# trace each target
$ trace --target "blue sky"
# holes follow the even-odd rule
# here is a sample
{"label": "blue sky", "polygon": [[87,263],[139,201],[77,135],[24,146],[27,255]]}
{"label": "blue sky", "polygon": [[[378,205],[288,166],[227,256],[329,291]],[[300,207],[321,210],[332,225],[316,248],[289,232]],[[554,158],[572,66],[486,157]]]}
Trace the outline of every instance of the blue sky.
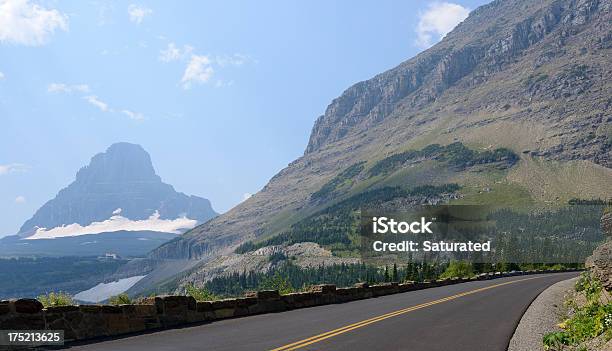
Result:
{"label": "blue sky", "polygon": [[88,163],[91,157],[115,142],[126,141],[140,144],[150,153],[158,174],[179,191],[209,198],[217,211],[223,212],[242,201],[246,194],[257,192],[276,173],[303,153],[314,121],[334,98],[351,85],[397,65],[435,42],[468,13],[487,1],[455,1],[451,3],[423,1],[138,1],[50,1],[0,0],[0,214],[0,236],[12,234],[45,202],[73,180],[77,170]]}

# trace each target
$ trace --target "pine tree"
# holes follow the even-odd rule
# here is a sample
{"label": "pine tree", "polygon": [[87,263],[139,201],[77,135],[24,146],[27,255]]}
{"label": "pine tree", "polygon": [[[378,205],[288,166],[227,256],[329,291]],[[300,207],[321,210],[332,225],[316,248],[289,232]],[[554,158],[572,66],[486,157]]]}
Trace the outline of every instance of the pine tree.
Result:
{"label": "pine tree", "polygon": [[388,266],[385,265],[384,274],[384,280],[385,282],[389,282],[390,277],[389,276]]}
{"label": "pine tree", "polygon": [[391,281],[396,282],[398,282],[399,281],[398,276],[398,272],[397,265],[395,262],[393,265],[392,276]]}

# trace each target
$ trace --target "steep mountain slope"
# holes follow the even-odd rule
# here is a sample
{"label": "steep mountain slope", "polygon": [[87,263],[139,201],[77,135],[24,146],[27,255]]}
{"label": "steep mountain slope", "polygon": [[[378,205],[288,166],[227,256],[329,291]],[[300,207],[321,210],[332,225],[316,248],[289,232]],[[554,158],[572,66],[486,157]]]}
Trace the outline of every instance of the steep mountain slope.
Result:
{"label": "steep mountain slope", "polygon": [[[153,251],[149,258],[156,260],[201,260],[195,274],[211,270],[210,260],[233,252],[238,245],[250,240],[259,242],[285,231],[292,225],[342,200],[371,189],[392,186],[414,187],[418,185],[459,183],[458,200],[464,203],[507,202],[560,204],[571,198],[612,197],[612,130],[611,97],[612,0],[560,0],[556,1],[502,0],[480,7],[436,45],[393,69],[351,87],[329,105],[324,115],[317,119],[304,155],[274,176],[260,192],[227,213],[194,229]],[[319,197],[322,191],[332,195]]]}
{"label": "steep mountain slope", "polygon": [[156,175],[149,155],[141,146],[127,143],[117,143],[112,145],[103,153],[99,153],[92,158],[90,164],[78,171],[74,182],[59,192],[56,197],[45,204],[35,213],[33,217],[24,223],[18,234],[23,237],[28,237],[39,228],[49,229],[76,223],[82,227],[107,220],[113,215],[119,214],[124,218],[135,221],[148,219],[157,212],[160,219],[175,219],[183,216],[203,223],[216,215],[209,200],[176,192],[172,186],[162,182],[160,177]]}

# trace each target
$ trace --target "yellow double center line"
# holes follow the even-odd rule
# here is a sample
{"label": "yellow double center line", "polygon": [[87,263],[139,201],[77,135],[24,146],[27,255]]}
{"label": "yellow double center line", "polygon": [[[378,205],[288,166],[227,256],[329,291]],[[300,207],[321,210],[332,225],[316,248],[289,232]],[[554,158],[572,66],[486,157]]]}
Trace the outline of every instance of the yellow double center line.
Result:
{"label": "yellow double center line", "polygon": [[447,297],[392,312],[365,320],[317,335],[289,344],[276,348],[270,351],[287,351],[296,350],[304,347],[344,333],[393,317],[427,307],[456,299],[465,296],[507,285],[534,279],[542,278],[542,276],[536,276],[493,285],[461,293]]}

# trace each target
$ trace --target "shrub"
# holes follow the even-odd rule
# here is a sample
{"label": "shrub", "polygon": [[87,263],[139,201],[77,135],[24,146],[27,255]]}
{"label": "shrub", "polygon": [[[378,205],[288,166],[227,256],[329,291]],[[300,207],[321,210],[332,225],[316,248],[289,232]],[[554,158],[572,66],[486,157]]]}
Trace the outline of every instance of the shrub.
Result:
{"label": "shrub", "polygon": [[455,277],[464,278],[469,278],[474,275],[473,270],[472,264],[468,262],[462,261],[452,261],[444,272],[440,276],[441,279],[451,278]]}
{"label": "shrub", "polygon": [[603,288],[600,282],[592,277],[586,272],[582,273],[575,286],[575,290],[578,292],[583,292],[589,303],[598,303]]}
{"label": "shrub", "polygon": [[591,304],[577,310],[570,320],[565,321],[565,328],[570,337],[571,342],[574,344],[589,340],[598,336],[607,331],[606,329],[610,330],[610,326],[605,323],[606,318],[612,318],[612,304],[602,305],[598,303],[594,304]]}
{"label": "shrub", "polygon": [[132,300],[127,293],[123,293],[118,295],[110,297],[108,301],[109,301],[109,304],[113,305],[130,304],[134,302]]}
{"label": "shrub", "polygon": [[543,341],[544,349],[554,351],[563,349],[563,345],[569,345],[570,342],[568,332],[554,332],[548,334],[543,337]]}
{"label": "shrub", "polygon": [[278,290],[280,294],[286,294],[290,293],[295,292],[295,290],[288,279],[284,277],[277,272],[271,277],[265,279],[259,287],[263,290]]}
{"label": "shrub", "polygon": [[51,292],[45,295],[41,295],[36,299],[42,303],[44,307],[65,306],[74,305],[74,301],[71,295],[60,291],[56,293],[55,292]]}
{"label": "shrub", "polygon": [[216,296],[205,288],[199,288],[193,285],[194,284],[190,284],[186,286],[186,291],[187,295],[192,297],[197,301],[212,301],[217,299],[217,296]]}

